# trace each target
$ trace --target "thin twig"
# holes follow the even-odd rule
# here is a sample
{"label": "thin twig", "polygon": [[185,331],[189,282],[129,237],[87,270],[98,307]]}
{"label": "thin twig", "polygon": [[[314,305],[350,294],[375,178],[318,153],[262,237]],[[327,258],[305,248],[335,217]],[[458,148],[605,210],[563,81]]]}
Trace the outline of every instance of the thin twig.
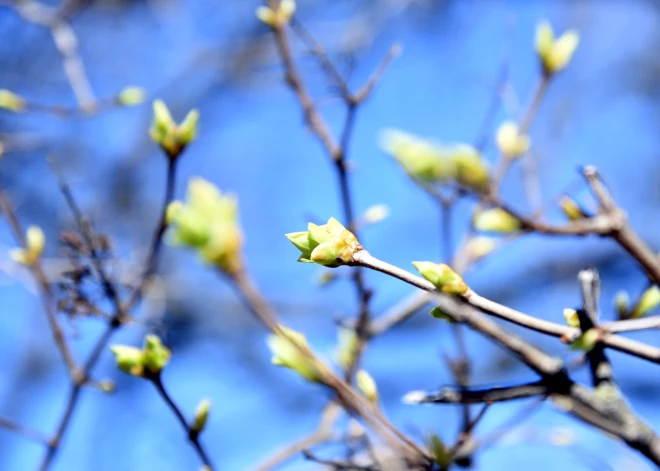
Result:
{"label": "thin twig", "polygon": [[159,394],[169,407],[177,418],[186,433],[188,439],[191,443],[203,464],[208,467],[209,471],[213,471],[214,467],[207,452],[199,440],[199,433],[190,426],[180,409],[173,400],[163,385],[160,375],[156,375],[151,381],[154,385]]}

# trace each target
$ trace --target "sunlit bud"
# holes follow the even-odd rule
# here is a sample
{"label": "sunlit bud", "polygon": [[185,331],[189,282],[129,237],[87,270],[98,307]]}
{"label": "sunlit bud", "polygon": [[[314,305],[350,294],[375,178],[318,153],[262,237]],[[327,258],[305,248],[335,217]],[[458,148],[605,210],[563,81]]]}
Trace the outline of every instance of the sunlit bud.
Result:
{"label": "sunlit bud", "polygon": [[193,424],[191,425],[191,429],[193,432],[198,434],[203,431],[206,425],[210,411],[211,403],[209,399],[203,399],[198,405],[196,409]]}
{"label": "sunlit bud", "polygon": [[161,100],[155,100],[153,103],[153,118],[150,133],[151,138],[162,148],[171,159],[177,158],[183,150],[196,136],[197,129],[199,118],[199,114],[197,110],[190,111],[182,123],[177,125],[165,103]]}
{"label": "sunlit bud", "polygon": [[571,343],[571,350],[581,350],[587,353],[593,349],[600,339],[600,334],[597,330],[592,328],[583,334]]}
{"label": "sunlit bud", "polygon": [[454,296],[464,295],[469,289],[461,277],[456,273],[446,264],[437,264],[430,262],[413,262],[413,264],[423,277],[429,281],[439,290],[443,293]]}
{"label": "sunlit bud", "polygon": [[312,223],[308,223],[308,231],[290,233],[285,235],[301,253],[298,262],[311,262],[330,267],[336,267],[351,262],[353,255],[362,248],[353,233],[348,230],[334,218],[330,218],[327,224],[320,226]]}
{"label": "sunlit bud", "polygon": [[199,119],[199,111],[195,109],[189,112],[181,123],[177,129],[178,138],[180,143],[185,146],[194,140],[197,134],[197,131]]}
{"label": "sunlit bud", "polygon": [[536,36],[536,52],[541,62],[544,73],[548,76],[558,72],[566,67],[569,63],[579,43],[579,36],[577,32],[573,30],[568,31],[562,34],[559,38],[555,39],[554,33],[550,24],[546,21],[542,21],[537,27]]}
{"label": "sunlit bud", "polygon": [[45,245],[45,235],[39,226],[29,226],[26,232],[26,247],[13,249],[10,252],[10,258],[16,262],[26,266],[30,266],[36,263],[42,255]]}
{"label": "sunlit bud", "polygon": [[516,158],[522,156],[529,150],[531,143],[529,136],[520,133],[520,129],[516,123],[511,121],[507,121],[500,125],[496,134],[496,143],[501,153],[508,158]]}
{"label": "sunlit bud", "polygon": [[452,459],[452,453],[440,438],[435,434],[433,434],[425,440],[427,447],[434,462],[442,469],[449,469]]}
{"label": "sunlit bud", "polygon": [[484,236],[477,236],[471,238],[466,245],[466,251],[469,256],[471,261],[476,261],[488,255],[497,248],[498,242],[496,239]]}
{"label": "sunlit bud", "polygon": [[294,13],[296,8],[296,4],[294,0],[282,0],[276,10],[273,10],[266,6],[257,7],[256,14],[257,18],[269,26],[273,28],[281,27],[289,22]]}
{"label": "sunlit bud", "polygon": [[624,319],[628,318],[629,314],[630,306],[630,301],[628,293],[625,291],[620,291],[615,294],[614,300],[614,306],[617,312],[620,319]]}
{"label": "sunlit bud", "polygon": [[363,370],[359,370],[356,374],[356,383],[358,388],[362,394],[366,397],[368,401],[375,405],[378,403],[378,393],[377,386],[373,378],[367,371]]}
{"label": "sunlit bud", "polygon": [[152,334],[146,336],[143,349],[144,353],[143,365],[152,373],[158,375],[167,364],[171,356],[171,353],[169,349],[163,345],[161,339],[157,336]]}
{"label": "sunlit bud", "polygon": [[563,196],[559,202],[560,207],[562,211],[569,220],[574,221],[581,219],[588,217],[587,216],[575,200],[568,196]]}
{"label": "sunlit bud", "polygon": [[378,204],[370,207],[365,211],[362,217],[363,221],[368,224],[374,224],[381,221],[389,216],[390,211],[388,206],[383,204]]}
{"label": "sunlit bud", "polygon": [[201,178],[194,178],[189,182],[186,202],[173,201],[168,208],[166,217],[170,228],[170,235],[169,240],[171,244],[187,246],[196,249],[202,260],[207,263],[213,265],[227,273],[236,273],[242,266],[242,234],[237,219],[237,201],[233,196],[224,194],[211,183]]}
{"label": "sunlit bud", "polygon": [[448,180],[455,176],[455,164],[450,160],[447,150],[436,144],[413,135],[397,130],[392,129],[384,131],[381,135],[381,146],[387,153],[391,154],[410,176],[425,183],[436,183]]}
{"label": "sunlit bud", "polygon": [[320,382],[322,378],[322,374],[312,358],[304,335],[280,325],[279,332],[268,336],[267,340],[267,344],[273,354],[272,361],[274,365],[285,367],[295,371],[308,381],[315,382]]}
{"label": "sunlit bud", "polygon": [[654,285],[645,290],[630,313],[630,318],[638,318],[646,315],[660,304],[660,288],[656,285]]}
{"label": "sunlit bud", "polygon": [[122,106],[135,106],[140,104],[144,102],[146,94],[144,89],[140,87],[131,86],[123,89],[117,96],[117,103]]}
{"label": "sunlit bud", "polygon": [[347,371],[353,364],[359,352],[359,339],[354,329],[346,328],[343,327],[338,329],[338,363]]}
{"label": "sunlit bud", "polygon": [[18,95],[8,90],[4,89],[0,89],[0,109],[4,109],[15,112],[19,112],[24,110],[26,106],[26,103],[24,99]]}
{"label": "sunlit bud", "polygon": [[580,323],[578,314],[576,310],[568,308],[563,309],[563,313],[566,323],[571,327],[578,328],[580,327]]}
{"label": "sunlit bud", "polygon": [[440,308],[436,306],[436,307],[432,308],[429,314],[433,317],[437,319],[441,319],[446,321],[450,323],[455,323],[455,320],[444,311]]}
{"label": "sunlit bud", "polygon": [[115,356],[117,367],[124,372],[136,376],[142,376],[144,372],[144,352],[140,349],[136,347],[121,345],[110,346],[110,349]]}
{"label": "sunlit bud", "polygon": [[519,220],[503,209],[499,208],[494,208],[483,211],[481,211],[475,215],[473,222],[474,228],[479,231],[497,233],[509,233],[517,231],[521,228],[521,224]]}
{"label": "sunlit bud", "polygon": [[455,171],[454,177],[457,183],[472,190],[480,192],[484,192],[488,190],[490,183],[488,166],[477,149],[467,144],[456,144],[449,149],[451,161],[454,163]]}

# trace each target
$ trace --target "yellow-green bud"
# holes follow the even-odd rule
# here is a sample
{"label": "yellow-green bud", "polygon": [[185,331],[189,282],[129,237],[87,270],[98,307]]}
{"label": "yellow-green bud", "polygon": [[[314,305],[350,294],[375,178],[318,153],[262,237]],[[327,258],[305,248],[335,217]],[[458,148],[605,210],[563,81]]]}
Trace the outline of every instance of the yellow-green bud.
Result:
{"label": "yellow-green bud", "polygon": [[10,258],[16,262],[26,266],[32,266],[39,260],[43,252],[45,245],[45,235],[39,226],[29,226],[26,232],[26,247],[13,249],[10,252]]}
{"label": "yellow-green bud", "polygon": [[110,349],[115,356],[117,367],[124,372],[136,376],[142,376],[144,372],[144,352],[140,349],[136,347],[121,345],[110,346]]}
{"label": "yellow-green bud", "polygon": [[182,145],[186,145],[193,141],[196,137],[199,119],[199,111],[195,109],[189,112],[179,126],[178,125],[177,132],[179,141]]}
{"label": "yellow-green bud", "polygon": [[452,459],[452,455],[450,451],[444,443],[436,434],[432,434],[426,441],[426,445],[435,463],[440,466],[441,469],[448,469],[451,463]]}
{"label": "yellow-green bud", "polygon": [[198,405],[196,409],[193,424],[191,425],[191,429],[193,432],[198,434],[203,431],[206,425],[210,411],[211,403],[209,399],[203,399]]}
{"label": "yellow-green bud", "polygon": [[277,28],[288,24],[296,9],[296,4],[294,0],[281,0],[278,8],[274,10],[266,6],[257,7],[256,14],[257,18],[272,28]]}
{"label": "yellow-green bud", "polygon": [[455,166],[448,156],[447,150],[436,144],[413,135],[397,130],[385,130],[381,136],[381,146],[387,153],[391,154],[410,176],[417,180],[428,183],[436,183],[445,181],[455,176]]}
{"label": "yellow-green bud", "polygon": [[467,144],[456,144],[450,150],[450,160],[454,163],[455,173],[454,177],[457,183],[472,190],[480,192],[484,192],[488,190],[490,185],[488,166],[477,149]]}
{"label": "yellow-green bud", "polygon": [[144,88],[133,86],[123,88],[117,96],[117,102],[119,105],[128,107],[131,106],[135,106],[143,103],[145,99],[146,94]]}
{"label": "yellow-green bud", "polygon": [[461,277],[446,264],[437,264],[430,262],[413,262],[413,264],[423,277],[429,281],[439,290],[443,293],[454,296],[459,296],[465,294],[469,289]]}
{"label": "yellow-green bud", "polygon": [[564,214],[569,220],[574,221],[588,217],[574,199],[568,196],[564,196],[560,199],[559,204],[561,209]]}
{"label": "yellow-green bud", "polygon": [[521,225],[520,221],[503,209],[499,208],[493,208],[488,210],[482,211],[476,214],[473,221],[473,225],[476,230],[484,232],[501,233],[511,233],[520,229]]}
{"label": "yellow-green bud", "polygon": [[290,233],[285,235],[301,253],[298,261],[316,263],[330,268],[350,263],[354,254],[362,248],[353,233],[348,230],[334,218],[330,218],[327,224],[320,226],[312,223],[308,223],[308,231]]}
{"label": "yellow-green bud", "polygon": [[378,403],[378,393],[377,386],[374,380],[368,372],[364,370],[359,370],[356,374],[356,383],[358,388],[362,394],[366,397],[368,401],[375,405],[379,404]]}
{"label": "yellow-green bud", "polygon": [[578,314],[576,310],[568,308],[563,309],[563,313],[566,323],[571,327],[578,328],[580,327],[580,323]]}
{"label": "yellow-green bud", "polygon": [[562,34],[559,38],[555,39],[554,33],[552,27],[547,21],[543,21],[537,26],[536,37],[536,52],[541,62],[544,74],[549,76],[558,72],[565,68],[569,63],[579,43],[579,36],[577,32],[573,30],[568,31]]}
{"label": "yellow-green bud", "polygon": [[18,95],[8,90],[4,89],[0,89],[0,109],[4,109],[15,112],[20,112],[25,110],[26,104],[24,99]]}
{"label": "yellow-green bud", "polygon": [[519,127],[515,122],[507,121],[500,125],[496,134],[496,143],[501,153],[508,158],[515,158],[520,157],[528,151],[531,145],[531,141],[529,136],[520,133]]}
{"label": "yellow-green bud", "polygon": [[440,308],[437,306],[433,308],[432,308],[429,314],[433,317],[437,319],[441,319],[446,321],[450,323],[455,323],[455,320]]}
{"label": "yellow-green bud", "polygon": [[583,334],[571,343],[571,350],[581,350],[587,353],[593,349],[600,339],[600,334],[597,330],[592,328]]}
{"label": "yellow-green bud", "polygon": [[146,335],[143,349],[144,353],[143,364],[152,374],[159,374],[167,364],[171,356],[171,353],[169,349],[163,345],[161,339],[155,335]]}
{"label": "yellow-green bud", "polygon": [[267,344],[273,354],[272,361],[274,365],[285,367],[293,370],[309,381],[314,382],[318,382],[322,380],[322,374],[312,358],[304,335],[280,325],[278,333],[270,335],[267,339]]}
{"label": "yellow-green bud", "polygon": [[654,285],[645,290],[630,313],[630,318],[636,318],[645,316],[659,305],[660,305],[660,288],[656,285]]}

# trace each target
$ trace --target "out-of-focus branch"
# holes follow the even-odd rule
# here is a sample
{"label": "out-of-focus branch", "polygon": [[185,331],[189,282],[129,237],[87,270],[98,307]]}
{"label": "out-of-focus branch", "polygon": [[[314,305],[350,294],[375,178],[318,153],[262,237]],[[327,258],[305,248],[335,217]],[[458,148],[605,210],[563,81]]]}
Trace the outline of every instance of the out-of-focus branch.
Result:
{"label": "out-of-focus branch", "polygon": [[[50,284],[43,270],[40,260],[38,258],[30,267],[33,275],[40,289],[43,308],[56,345],[72,380],[77,381],[80,374],[73,355],[68,346],[62,329],[57,319],[56,304]],[[19,243],[21,247],[26,247],[25,234],[19,221],[14,211],[9,199],[4,191],[0,190],[0,209],[6,217],[15,239]]]}
{"label": "out-of-focus branch", "polygon": [[48,438],[41,433],[37,431],[10,421],[0,417],[0,427],[17,434],[22,436],[29,440],[40,443],[46,445],[48,444]]}
{"label": "out-of-focus branch", "polygon": [[2,2],[11,6],[27,21],[49,29],[57,48],[63,59],[63,67],[71,88],[81,109],[87,112],[94,112],[97,107],[97,102],[78,51],[78,40],[76,34],[63,17],[59,15],[57,9],[44,5],[34,0]]}
{"label": "out-of-focus branch", "polygon": [[340,408],[336,402],[332,401],[326,406],[321,414],[321,418],[317,427],[312,433],[300,439],[293,442],[277,452],[255,468],[254,471],[268,471],[272,469],[296,455],[317,445],[331,441],[335,438],[332,432],[332,428],[339,416]]}

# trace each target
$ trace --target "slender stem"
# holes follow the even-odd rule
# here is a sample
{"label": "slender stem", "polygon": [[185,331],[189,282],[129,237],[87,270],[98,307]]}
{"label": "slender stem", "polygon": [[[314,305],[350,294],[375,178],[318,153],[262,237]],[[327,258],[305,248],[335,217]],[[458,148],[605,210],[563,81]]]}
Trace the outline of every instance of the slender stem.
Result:
{"label": "slender stem", "polygon": [[29,440],[48,445],[48,438],[38,431],[32,429],[15,423],[4,418],[0,418],[0,427],[22,436]]}
{"label": "slender stem", "polygon": [[[104,331],[94,345],[76,381],[72,383],[70,392],[63,415],[61,417],[54,436],[49,442],[49,447],[39,467],[40,471],[47,471],[51,465],[58,451],[62,439],[68,428],[79,401],[81,390],[88,380],[101,355],[106,348],[114,333],[122,326],[125,321],[128,310],[124,308],[117,292],[104,270],[101,257],[96,251],[91,230],[78,206],[68,185],[51,161],[53,169],[58,177],[62,191],[88,244],[93,263],[102,281],[106,296],[115,304],[115,312],[108,322]],[[161,210],[160,223],[156,230],[154,239],[162,239],[163,234],[162,223],[165,219],[167,207],[171,199],[176,167],[170,161],[166,186],[166,198]],[[162,243],[158,241],[151,246],[157,248],[152,252],[154,256],[151,264],[156,265],[158,254],[157,247]]]}
{"label": "slender stem", "polygon": [[207,452],[199,441],[199,434],[191,428],[183,414],[166,390],[159,375],[152,378],[152,382],[161,397],[166,403],[172,411],[185,431],[188,439],[199,456],[203,464],[205,465],[212,471],[214,467]]}

